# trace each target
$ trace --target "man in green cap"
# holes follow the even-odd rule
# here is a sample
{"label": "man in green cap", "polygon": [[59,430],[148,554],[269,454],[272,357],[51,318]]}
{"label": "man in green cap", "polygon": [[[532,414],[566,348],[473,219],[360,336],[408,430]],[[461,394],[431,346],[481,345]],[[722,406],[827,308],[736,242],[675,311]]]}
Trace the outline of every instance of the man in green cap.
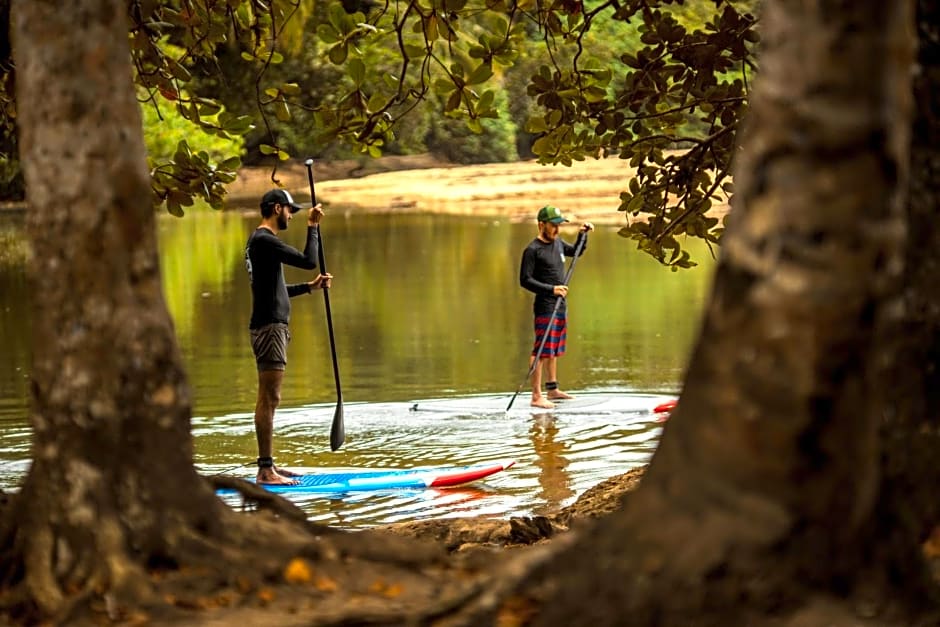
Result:
{"label": "man in green cap", "polygon": [[[576,246],[566,242],[559,237],[560,225],[569,221],[556,206],[546,205],[537,213],[538,235],[523,251],[520,272],[520,285],[535,294],[533,305],[535,340],[529,364],[533,372],[531,407],[550,409],[556,405],[551,401],[573,398],[559,388],[557,378],[557,358],[566,351],[566,299],[569,289],[564,283],[565,269],[565,257],[574,257]],[[586,222],[581,225],[578,237],[586,237],[587,232],[593,230],[593,224]],[[539,358],[540,363],[533,369],[533,363],[543,338],[548,333]],[[542,368],[546,369],[546,395],[541,394]],[[552,314],[559,299],[558,308],[552,320]],[[580,253],[586,250],[586,242]]]}

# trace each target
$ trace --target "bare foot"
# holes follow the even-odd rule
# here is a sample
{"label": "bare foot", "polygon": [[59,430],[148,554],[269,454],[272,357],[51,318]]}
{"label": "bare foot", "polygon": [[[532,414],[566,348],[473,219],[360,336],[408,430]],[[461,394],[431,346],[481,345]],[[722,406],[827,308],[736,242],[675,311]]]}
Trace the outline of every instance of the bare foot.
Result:
{"label": "bare foot", "polygon": [[554,400],[560,400],[573,399],[574,397],[560,390],[548,391],[547,396],[548,398]]}
{"label": "bare foot", "polygon": [[283,477],[297,477],[302,476],[301,474],[281,467],[274,466],[275,473],[276,473]]}
{"label": "bare foot", "polygon": [[531,406],[534,407],[546,409],[551,409],[555,407],[555,404],[542,397],[533,398],[531,402]]}
{"label": "bare foot", "polygon": [[296,485],[298,481],[281,475],[275,472],[273,468],[260,468],[256,478],[256,483],[270,485]]}

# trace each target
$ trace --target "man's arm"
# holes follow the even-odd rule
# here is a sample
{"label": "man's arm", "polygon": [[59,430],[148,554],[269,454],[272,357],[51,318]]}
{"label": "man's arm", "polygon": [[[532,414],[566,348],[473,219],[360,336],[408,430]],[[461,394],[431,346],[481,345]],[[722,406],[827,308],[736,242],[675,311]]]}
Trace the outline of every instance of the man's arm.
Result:
{"label": "man's arm", "polygon": [[587,237],[586,233],[593,230],[593,224],[589,222],[585,222],[580,228],[577,238],[574,245],[570,244],[563,240],[562,239],[564,257],[570,258],[573,256],[577,247],[577,243],[581,238],[585,238],[585,240],[581,250],[579,256],[583,255],[587,248],[588,243],[586,237]]}
{"label": "man's arm", "polygon": [[[283,248],[279,253],[282,263],[303,269],[315,269],[317,265],[318,247],[317,227],[308,226],[307,233],[307,241],[303,253],[289,245],[279,241]],[[293,297],[312,292],[311,286],[305,282],[303,283],[287,284],[288,297]]]}
{"label": "man's arm", "polygon": [[[311,270],[317,268],[319,252],[319,224],[324,214],[321,203],[318,203],[308,209],[307,220],[307,233],[306,242],[303,253],[285,244],[285,257],[281,262],[295,267]],[[286,285],[289,297],[310,293],[316,287],[329,286],[328,282],[331,277],[327,274],[326,283],[317,283],[320,279],[310,282]]]}
{"label": "man's arm", "polygon": [[318,258],[318,227],[312,226],[308,226],[307,231],[307,235],[305,247],[302,253],[298,250],[278,239],[277,241],[278,245],[277,253],[278,259],[281,263],[302,269],[311,270],[317,268]]}

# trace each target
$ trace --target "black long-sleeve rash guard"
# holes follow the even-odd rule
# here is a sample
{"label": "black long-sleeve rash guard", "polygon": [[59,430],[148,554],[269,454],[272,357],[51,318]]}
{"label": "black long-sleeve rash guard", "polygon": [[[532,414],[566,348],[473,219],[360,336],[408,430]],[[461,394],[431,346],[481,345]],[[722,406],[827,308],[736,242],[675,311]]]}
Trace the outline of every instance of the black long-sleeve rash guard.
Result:
{"label": "black long-sleeve rash guard", "polygon": [[[536,237],[526,248],[523,253],[520,270],[520,285],[535,294],[533,309],[534,315],[550,315],[554,309],[557,298],[553,293],[554,286],[563,284],[565,272],[565,257],[573,257],[576,247],[558,238],[551,243],[546,243]],[[557,313],[564,313],[566,309],[566,302],[563,298]],[[581,248],[581,255],[586,249],[586,245]]]}
{"label": "black long-sleeve rash guard", "polygon": [[287,285],[283,276],[282,263],[307,270],[316,268],[318,255],[318,228],[308,226],[305,247],[303,253],[282,241],[272,232],[265,228],[257,228],[249,238],[246,246],[245,259],[251,285],[253,301],[250,329],[256,329],[271,323],[288,323],[291,309],[290,298],[311,291],[309,286],[305,283]]}

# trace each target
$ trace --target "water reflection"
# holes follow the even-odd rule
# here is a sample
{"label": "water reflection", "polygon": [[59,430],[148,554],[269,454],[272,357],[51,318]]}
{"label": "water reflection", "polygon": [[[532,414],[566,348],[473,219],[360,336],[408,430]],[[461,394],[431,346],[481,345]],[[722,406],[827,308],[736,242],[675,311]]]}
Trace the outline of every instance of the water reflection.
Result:
{"label": "water reflection", "polygon": [[567,469],[569,462],[566,457],[567,446],[564,441],[557,439],[559,432],[555,416],[550,413],[538,413],[532,415],[531,439],[536,457],[534,464],[539,470],[538,481],[540,489],[538,496],[546,505],[535,510],[535,514],[548,515],[558,512],[574,494]]}
{"label": "water reflection", "polygon": [[[555,416],[554,421],[525,412],[511,416],[466,413],[419,415],[407,411],[406,401],[485,393],[510,395],[527,370],[531,336],[531,298],[517,284],[519,255],[534,233],[534,225],[458,216],[343,214],[331,210],[322,230],[329,269],[337,277],[330,297],[345,404],[347,443],[336,453],[329,453],[328,435],[335,394],[322,296],[295,298],[291,324],[292,340],[281,406],[274,423],[278,463],[298,467],[458,465],[505,458],[517,459],[517,466],[467,490],[313,498],[301,504],[313,519],[348,525],[441,515],[553,512],[602,479],[644,462],[653,450],[659,426],[633,412]],[[259,218],[253,213],[192,211],[183,220],[161,215],[158,222],[163,287],[193,392],[195,459],[208,473],[241,466],[256,456],[252,422],[256,375],[247,336],[250,296],[242,249]],[[674,391],[678,386],[710,276],[709,268],[673,274],[638,252],[611,227],[599,227],[571,285],[569,347],[561,367],[568,390],[624,394]],[[28,467],[30,432],[26,416],[30,360],[30,305],[24,260],[0,263],[0,434],[0,488],[14,486]],[[287,242],[302,247],[303,229],[290,229],[282,235]],[[4,216],[4,228],[20,238],[16,217]],[[287,281],[303,280],[306,275],[288,268]]]}

